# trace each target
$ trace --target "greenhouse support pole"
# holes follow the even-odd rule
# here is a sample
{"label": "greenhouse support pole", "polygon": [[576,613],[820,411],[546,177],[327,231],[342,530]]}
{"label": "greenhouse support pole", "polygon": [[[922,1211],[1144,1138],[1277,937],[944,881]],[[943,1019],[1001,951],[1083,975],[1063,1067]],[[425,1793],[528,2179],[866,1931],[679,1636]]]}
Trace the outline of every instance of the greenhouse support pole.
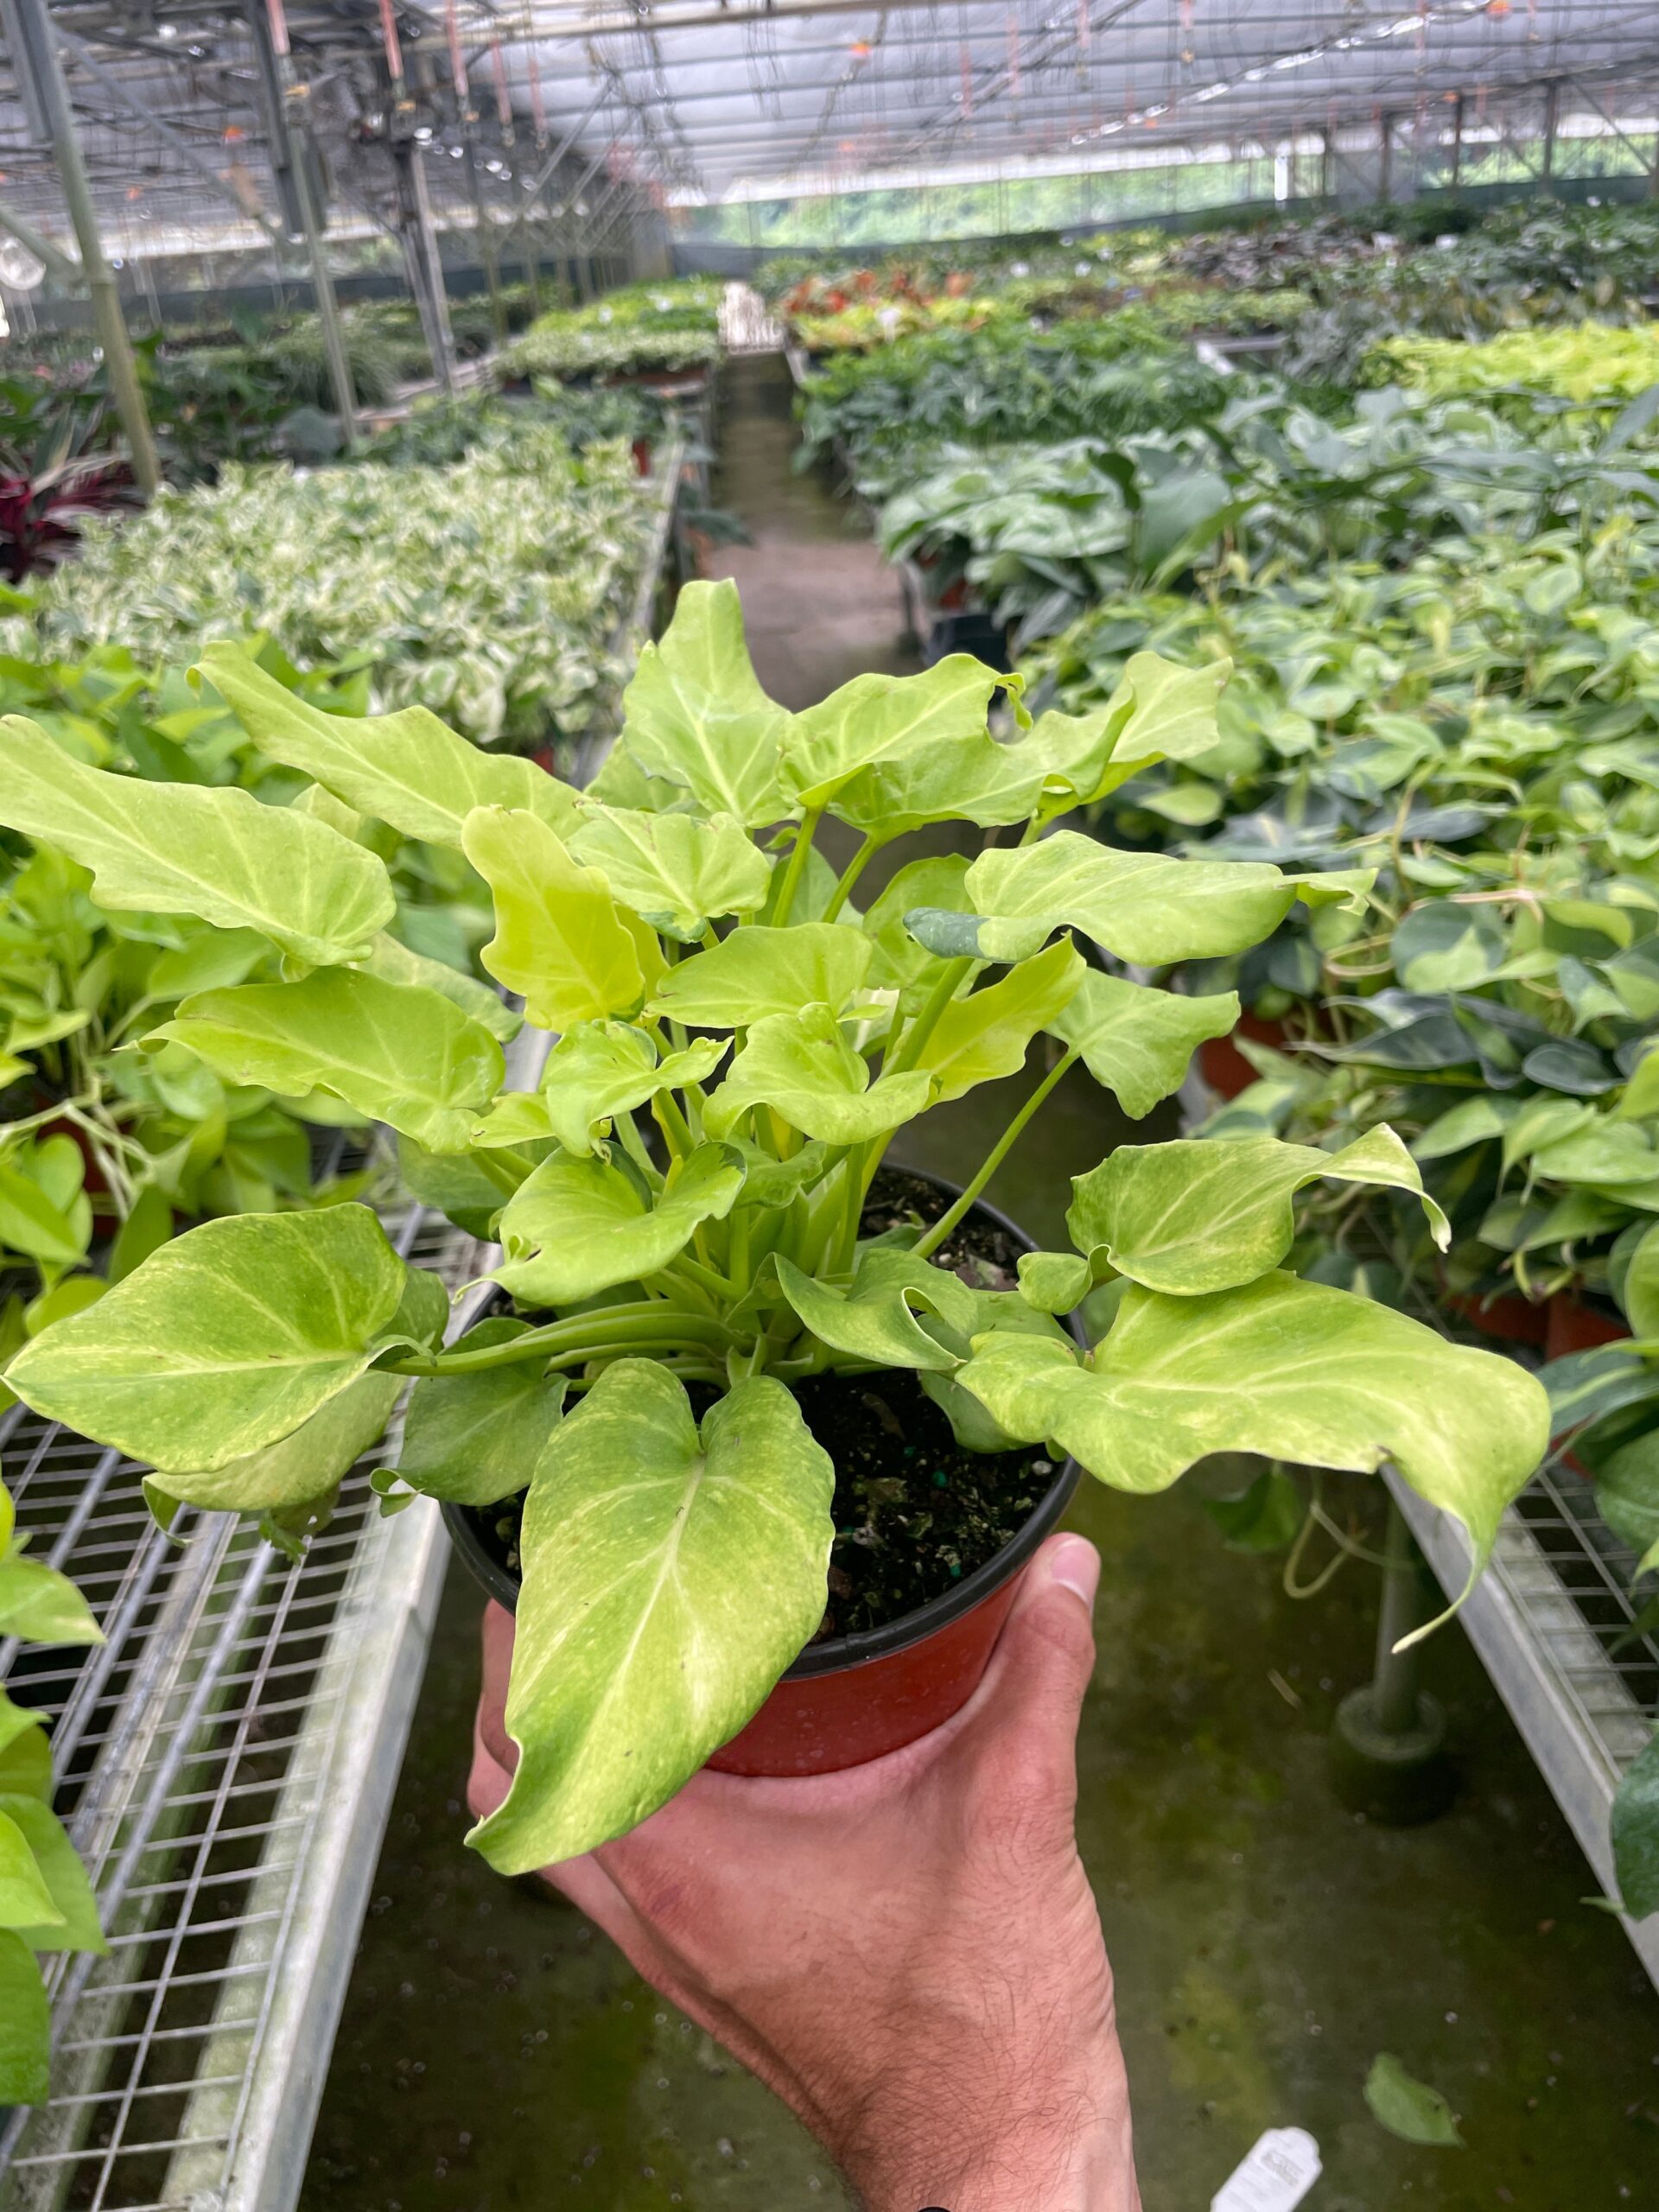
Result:
{"label": "greenhouse support pole", "polygon": [[462,139],[464,167],[475,225],[475,233],[490,302],[493,325],[498,343],[505,344],[509,334],[502,296],[493,220],[486,213],[474,139],[469,130]]}
{"label": "greenhouse support pole", "polygon": [[78,260],[66,253],[32,226],[27,219],[0,203],[0,230],[17,239],[62,285],[79,288],[85,275]]}
{"label": "greenhouse support pole", "polygon": [[1453,130],[1450,180],[1453,193],[1460,191],[1462,177],[1462,164],[1465,104],[1465,96],[1460,91],[1455,97],[1453,107]]}
{"label": "greenhouse support pole", "polygon": [[322,225],[314,194],[308,134],[295,148],[293,175],[311,273],[315,305],[322,330],[326,359],[346,452],[350,454],[358,444],[357,397],[335,294],[327,264]]}
{"label": "greenhouse support pole", "polygon": [[1389,112],[1384,111],[1379,113],[1379,147],[1378,196],[1380,200],[1386,203],[1390,200],[1392,194],[1393,118]]}
{"label": "greenhouse support pole", "polygon": [[116,406],[127,441],[134,479],[145,496],[153,496],[161,485],[159,461],[118,289],[104,251],[54,33],[44,0],[15,0],[22,37],[29,51],[23,65],[32,71],[55,153],[65,199],[79,247],[80,273],[89,290],[99,340],[103,351]]}
{"label": "greenhouse support pole", "polygon": [[400,229],[409,276],[436,378],[443,392],[453,393],[454,387],[454,342],[449,321],[446,291],[420,147],[413,139],[393,140],[391,149],[397,174]]}
{"label": "greenhouse support pole", "polygon": [[1560,88],[1558,80],[1552,79],[1544,86],[1543,126],[1540,182],[1544,193],[1553,196],[1556,146]]}

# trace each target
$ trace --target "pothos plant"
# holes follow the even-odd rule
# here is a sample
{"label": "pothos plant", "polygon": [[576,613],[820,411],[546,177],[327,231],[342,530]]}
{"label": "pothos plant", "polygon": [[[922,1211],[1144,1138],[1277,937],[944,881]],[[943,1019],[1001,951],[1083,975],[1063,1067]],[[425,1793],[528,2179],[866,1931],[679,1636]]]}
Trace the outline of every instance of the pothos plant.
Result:
{"label": "pothos plant", "polygon": [[[187,1233],[15,1356],[6,1380],[27,1402],[153,1465],[156,1497],[255,1510],[321,1503],[414,1381],[400,1470],[408,1487],[480,1507],[524,1491],[517,1638],[505,1721],[522,1752],[508,1800],[472,1837],[499,1869],[520,1872],[588,1848],[645,1817],[749,1718],[823,1618],[834,1472],[790,1388],[808,1377],[912,1370],[975,1451],[1051,1443],[1116,1487],[1159,1491],[1205,1454],[1232,1449],[1365,1471],[1385,1460],[1469,1528],[1478,1555],[1546,1444],[1543,1395],[1512,1363],[1450,1344],[1396,1312],[1285,1272],[1295,1191],[1325,1176],[1421,1190],[1416,1166],[1386,1128],[1332,1154],[1275,1141],[1122,1147],[1074,1185],[1070,1251],[1027,1255],[1014,1289],[985,1290],[938,1264],[935,1255],[1067,1070],[1082,1065],[1136,1117],[1176,1090],[1197,1042],[1230,1027],[1235,996],[1180,997],[1085,961],[1077,936],[1144,969],[1236,950],[1274,929],[1293,905],[1350,899],[1366,879],[1118,851],[1055,824],[1150,759],[1211,744],[1221,676],[1139,656],[1098,712],[1030,721],[1009,679],[962,655],[911,678],[866,674],[799,715],[771,702],[750,666],[734,587],[693,585],[629,685],[625,731],[594,785],[580,796],[524,760],[480,753],[421,709],[348,721],[290,696],[233,648],[209,648],[200,666],[259,747],[361,814],[467,855],[495,902],[485,964],[555,1042],[534,1089],[505,1088],[500,1042],[453,999],[372,964],[393,901],[381,861],[321,814],[224,791],[156,788],[76,766],[23,721],[0,723],[0,817],[92,868],[100,899],[260,931],[283,954],[283,978],[199,992],[146,1040],[284,1096],[325,1090],[397,1129],[426,1187],[497,1226],[496,1281],[517,1303],[446,1346],[449,1299],[359,1205],[212,1222]],[[861,1236],[864,1200],[889,1144],[918,1116],[1021,1065],[1045,1032],[1060,1048],[957,1202],[936,1223]],[[975,857],[912,859],[862,914],[852,893],[878,849],[946,821],[1002,833]],[[1084,1351],[1058,1319],[1104,1281],[1117,1298],[1110,1327]],[[828,818],[859,836],[838,876],[816,842]],[[1015,734],[987,728],[998,686],[1010,690]]]}

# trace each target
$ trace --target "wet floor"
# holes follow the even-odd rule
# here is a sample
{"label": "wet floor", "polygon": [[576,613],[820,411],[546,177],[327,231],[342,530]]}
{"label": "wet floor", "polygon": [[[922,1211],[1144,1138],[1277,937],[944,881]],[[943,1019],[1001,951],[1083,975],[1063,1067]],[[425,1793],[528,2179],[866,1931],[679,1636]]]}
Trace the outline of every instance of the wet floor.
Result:
{"label": "wet floor", "polygon": [[[1585,2212],[1659,2206],[1659,2004],[1615,1922],[1583,1903],[1594,1880],[1460,1632],[1445,1631],[1429,1648],[1427,1681],[1452,1715],[1463,1784],[1453,1810],[1428,1828],[1389,1833],[1342,1812],[1325,1783],[1325,1739],[1337,1698],[1366,1674],[1375,1592],[1363,1568],[1348,1568],[1319,1598],[1294,1603],[1281,1590],[1278,1563],[1230,1555],[1193,1498],[1133,1499],[1090,1486],[1071,1516],[1104,1552],[1096,1672],[1082,1725],[1080,1835],[1116,1971],[1147,2212],[1200,2212],[1262,2129],[1298,2124],[1315,2134],[1325,2164],[1307,2212]],[[453,1571],[324,2099],[302,2202],[305,2212],[504,2212],[584,2203],[610,2212],[769,2212],[849,2202],[823,2156],[768,2094],[650,1992],[578,1915],[492,1872],[461,1847],[479,1599]],[[758,543],[720,556],[742,584],[760,674],[779,697],[804,703],[864,667],[906,667],[896,591],[824,480],[789,475],[788,396],[780,361],[732,365],[716,499],[748,518]],[[1096,1163],[1124,1128],[1087,1081],[1063,1089],[988,1192],[1050,1245],[1059,1240],[1067,1177]],[[1366,2113],[1360,2084],[1381,2050],[1441,2090],[1459,2115],[1466,2150],[1414,2148],[1384,2133]],[[962,1177],[972,1170],[1024,1087],[1016,1080],[938,1111],[918,1127],[907,1156]]]}

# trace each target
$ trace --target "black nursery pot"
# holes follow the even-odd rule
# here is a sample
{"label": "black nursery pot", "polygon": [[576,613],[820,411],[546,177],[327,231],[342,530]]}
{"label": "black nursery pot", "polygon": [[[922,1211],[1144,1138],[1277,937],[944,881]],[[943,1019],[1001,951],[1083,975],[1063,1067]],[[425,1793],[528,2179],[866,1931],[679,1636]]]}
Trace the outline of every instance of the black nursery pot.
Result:
{"label": "black nursery pot", "polygon": [[[880,1625],[814,1642],[791,1664],[752,1720],[708,1762],[715,1770],[744,1775],[798,1776],[833,1771],[864,1764],[917,1739],[946,1720],[969,1700],[982,1675],[1028,1561],[1063,1515],[1080,1478],[1078,1465],[1065,1461],[1019,1530],[992,1556],[935,1599]],[[448,1503],[442,1509],[451,1541],[487,1595],[510,1612],[516,1610],[520,1577],[498,1555],[487,1513]],[[1018,1225],[981,1199],[964,1220],[994,1228],[1021,1253],[1039,1249]],[[931,1186],[946,1205],[960,1194],[960,1187],[925,1171],[906,1168],[905,1176]]]}

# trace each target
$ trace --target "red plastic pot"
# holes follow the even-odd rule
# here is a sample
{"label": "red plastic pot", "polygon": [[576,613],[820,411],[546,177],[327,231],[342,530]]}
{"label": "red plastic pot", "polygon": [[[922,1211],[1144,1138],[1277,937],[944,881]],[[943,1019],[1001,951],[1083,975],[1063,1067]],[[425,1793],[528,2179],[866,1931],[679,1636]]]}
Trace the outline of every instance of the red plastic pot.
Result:
{"label": "red plastic pot", "polygon": [[1198,1050],[1198,1065],[1205,1083],[1224,1101],[1230,1101],[1259,1079],[1256,1071],[1238,1049],[1234,1040],[1238,1035],[1277,1050],[1282,1050],[1287,1039],[1283,1021],[1267,1020],[1247,1011],[1227,1037],[1204,1040]]}
{"label": "red plastic pot", "polygon": [[632,450],[638,475],[642,478],[649,477],[651,470],[652,450],[650,439],[643,437],[632,441]]}
{"label": "red plastic pot", "polygon": [[1447,1311],[1459,1317],[1479,1333],[1497,1340],[1542,1347],[1546,1344],[1548,1328],[1548,1307],[1510,1293],[1486,1298],[1445,1292],[1441,1300]]}
{"label": "red plastic pot", "polygon": [[1551,1361],[1630,1337],[1630,1325],[1615,1310],[1586,1303],[1570,1292],[1560,1292],[1552,1296],[1548,1304],[1544,1344],[1547,1358]]}
{"label": "red plastic pot", "polygon": [[[959,1710],[978,1686],[1029,1560],[1064,1513],[1080,1477],[1077,1464],[1067,1459],[1022,1528],[1003,1549],[941,1596],[888,1624],[810,1645],[788,1669],[751,1721],[708,1761],[717,1770],[748,1776],[795,1777],[836,1771],[875,1759],[925,1735]],[[491,1598],[509,1614],[516,1608],[519,1581],[486,1545],[472,1510],[448,1503],[442,1508],[450,1536],[465,1563]],[[982,1201],[975,1208],[1028,1250],[1038,1249],[1018,1226]],[[955,1186],[929,1176],[953,1196]]]}

